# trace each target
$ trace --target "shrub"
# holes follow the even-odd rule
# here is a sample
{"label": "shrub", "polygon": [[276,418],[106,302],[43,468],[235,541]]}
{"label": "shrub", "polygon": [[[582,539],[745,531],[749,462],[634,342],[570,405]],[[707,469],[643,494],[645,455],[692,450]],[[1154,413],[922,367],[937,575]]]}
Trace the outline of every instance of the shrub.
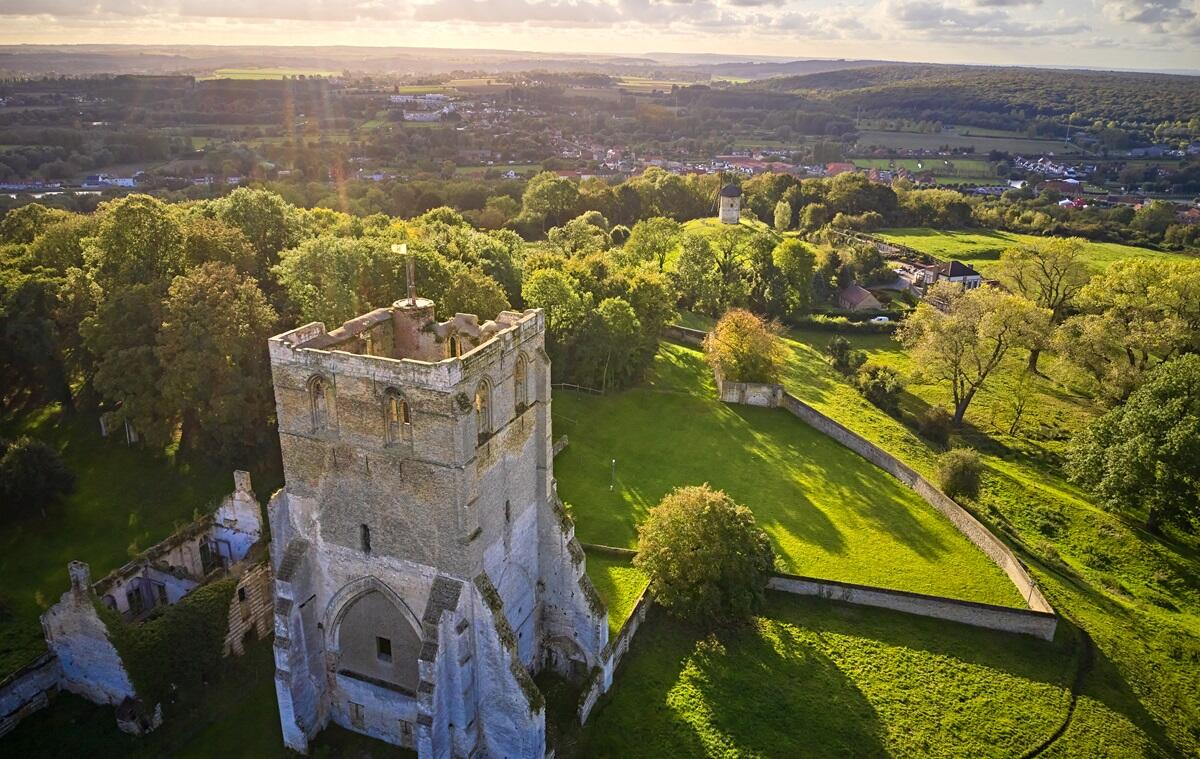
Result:
{"label": "shrub", "polygon": [[927,440],[944,449],[949,444],[949,438],[952,427],[952,419],[949,413],[938,407],[930,407],[918,415],[916,424],[918,433]]}
{"label": "shrub", "polygon": [[66,466],[57,450],[42,441],[23,436],[10,445],[0,447],[3,451],[0,461],[0,496],[16,512],[26,513],[46,508],[74,488],[74,476]]}
{"label": "shrub", "polygon": [[707,362],[727,380],[737,382],[773,383],[778,380],[784,360],[784,349],[775,327],[747,310],[741,309],[731,309],[724,314],[704,341],[704,350]]}
{"label": "shrub", "polygon": [[723,492],[713,490],[706,485],[676,488],[650,511],[647,519],[639,528],[638,553],[633,563],[650,577],[650,594],[674,616],[706,623],[724,623],[747,618],[762,602],[767,581],[774,566],[774,553],[768,538],[757,526],[750,510],[736,504]]}
{"label": "shrub", "polygon": [[978,495],[980,484],[982,466],[977,451],[967,448],[956,448],[941,454],[938,460],[936,475],[939,486],[950,498],[966,497],[973,498]]}
{"label": "shrub", "polygon": [[851,349],[849,341],[845,337],[837,336],[831,340],[827,347],[833,368],[844,375],[851,376],[866,362],[866,354],[862,351]]}
{"label": "shrub", "polygon": [[866,363],[858,370],[855,380],[856,387],[865,398],[874,405],[892,415],[896,415],[899,411],[900,398],[904,387],[897,371],[893,368],[876,364]]}

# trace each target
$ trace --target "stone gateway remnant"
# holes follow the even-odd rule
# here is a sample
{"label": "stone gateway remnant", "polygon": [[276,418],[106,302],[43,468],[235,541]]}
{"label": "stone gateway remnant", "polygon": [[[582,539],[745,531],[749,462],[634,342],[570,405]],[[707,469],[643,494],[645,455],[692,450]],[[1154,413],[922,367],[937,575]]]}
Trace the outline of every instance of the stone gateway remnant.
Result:
{"label": "stone gateway remnant", "polygon": [[272,338],[269,344],[286,485],[269,502],[275,587],[276,687],[285,744],[301,753],[328,722],[419,752],[420,757],[542,757],[546,751],[544,701],[531,676],[545,667],[579,678],[600,666],[608,635],[606,611],[585,574],[584,556],[556,494],[553,476],[550,382],[543,311],[503,312],[488,322],[463,313],[438,323],[432,301],[411,295],[330,330],[315,322]]}

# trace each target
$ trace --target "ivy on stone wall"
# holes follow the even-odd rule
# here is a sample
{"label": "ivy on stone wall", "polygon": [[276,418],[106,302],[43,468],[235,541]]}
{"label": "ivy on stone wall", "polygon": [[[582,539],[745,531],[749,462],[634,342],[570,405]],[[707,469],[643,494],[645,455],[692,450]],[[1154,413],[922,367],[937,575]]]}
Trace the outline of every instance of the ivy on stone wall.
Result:
{"label": "ivy on stone wall", "polygon": [[137,693],[148,708],[165,701],[173,685],[185,690],[200,686],[206,677],[212,674],[221,660],[228,625],[230,604],[237,585],[237,578],[225,578],[197,588],[175,604],[164,608],[158,615],[137,624],[127,623],[114,611],[97,602],[96,607]]}

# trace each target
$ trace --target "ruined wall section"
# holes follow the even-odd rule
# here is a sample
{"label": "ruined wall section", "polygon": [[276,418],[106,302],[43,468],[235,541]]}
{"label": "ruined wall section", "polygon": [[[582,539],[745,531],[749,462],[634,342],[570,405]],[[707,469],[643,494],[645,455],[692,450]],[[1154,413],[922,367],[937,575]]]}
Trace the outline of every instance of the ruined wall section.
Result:
{"label": "ruined wall section", "polygon": [[95,608],[95,597],[91,594],[89,566],[81,562],[71,562],[69,566],[71,589],[61,597],[60,601],[42,615],[42,624],[48,646],[59,660],[62,673],[62,687],[99,704],[119,705],[127,699],[136,699],[136,692],[119,655],[108,636],[107,627]]}

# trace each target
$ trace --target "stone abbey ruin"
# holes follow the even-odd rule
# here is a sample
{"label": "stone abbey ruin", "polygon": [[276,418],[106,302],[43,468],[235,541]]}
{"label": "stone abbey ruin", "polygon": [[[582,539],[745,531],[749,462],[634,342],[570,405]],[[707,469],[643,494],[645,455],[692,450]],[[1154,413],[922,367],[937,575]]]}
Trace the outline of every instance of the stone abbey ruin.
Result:
{"label": "stone abbey ruin", "polygon": [[[606,608],[585,572],[585,554],[557,492],[553,463],[550,372],[543,310],[505,311],[485,323],[467,313],[437,322],[434,302],[418,297],[410,285],[408,297],[329,330],[321,323],[307,324],[268,341],[285,480],[265,509],[271,526],[268,543],[248,473],[236,472],[234,492],[216,510],[94,584],[84,563],[70,563],[71,589],[42,616],[49,652],[0,685],[0,735],[63,689],[116,708],[120,729],[136,734],[155,729],[164,718],[156,697],[140,692],[104,615],[134,626],[217,580],[232,580],[222,654],[240,655],[249,639],[274,635],[275,685],[284,744],[302,754],[329,723],[416,751],[420,757],[540,757],[548,754],[545,699],[532,677],[547,668],[584,685],[575,714],[584,722],[607,690],[651,603],[645,593],[611,641]],[[1052,639],[1058,618],[1016,556],[978,521],[912,470],[776,386],[734,383],[715,378],[722,402],[782,408],[908,485],[1006,573],[1030,608],[1019,609],[793,575],[775,575],[770,588]],[[664,337],[696,345],[705,333],[670,326]]]}

